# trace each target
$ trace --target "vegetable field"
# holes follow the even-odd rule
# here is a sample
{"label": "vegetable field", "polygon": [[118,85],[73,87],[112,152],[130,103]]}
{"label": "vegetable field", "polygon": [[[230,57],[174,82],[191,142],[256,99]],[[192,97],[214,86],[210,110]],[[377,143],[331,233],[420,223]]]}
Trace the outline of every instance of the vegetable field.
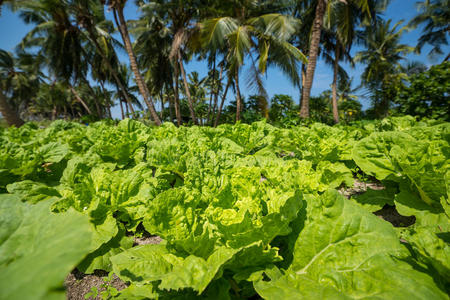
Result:
{"label": "vegetable field", "polygon": [[[57,120],[45,129],[29,122],[20,128],[0,129],[0,299],[65,299],[64,280],[73,269],[87,275],[99,270],[114,274],[125,284],[123,289],[109,287],[101,293],[94,289],[87,296],[117,299],[449,299],[450,273],[450,145],[450,124],[431,120],[418,122],[412,116],[330,127],[322,124],[286,129],[277,128],[263,122],[209,127],[177,127],[168,123],[153,128],[133,120],[124,120],[116,125],[103,121],[88,126]],[[388,208],[412,221],[393,225],[382,214]],[[159,243],[139,244],[136,239],[157,235]],[[355,192],[356,185],[365,187]]]}

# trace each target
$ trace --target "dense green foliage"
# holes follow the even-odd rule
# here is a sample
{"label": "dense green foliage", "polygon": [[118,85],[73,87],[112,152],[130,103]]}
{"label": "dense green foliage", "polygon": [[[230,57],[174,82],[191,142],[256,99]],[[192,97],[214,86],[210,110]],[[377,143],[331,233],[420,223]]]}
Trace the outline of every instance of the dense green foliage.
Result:
{"label": "dense green foliage", "polygon": [[394,101],[398,105],[397,110],[401,113],[437,119],[450,120],[450,62],[445,62],[441,64],[433,66],[427,71],[409,76],[406,80],[406,84],[400,83],[396,86],[397,92]]}
{"label": "dense green foliage", "polygon": [[[217,128],[203,127],[175,127],[171,122],[152,128],[129,118],[116,124],[105,121],[84,125],[57,120],[44,129],[30,122],[19,128],[0,129],[0,274],[0,299],[29,299],[25,292],[34,293],[34,299],[49,299],[49,295],[54,296],[65,275],[75,266],[86,274],[98,269],[113,272],[129,285],[125,290],[111,292],[108,297],[122,299],[242,299],[258,296],[267,299],[448,299],[450,276],[449,218],[450,124],[437,121],[416,121],[412,116],[330,127],[316,122],[307,127],[277,128],[263,121],[250,124],[221,125]],[[402,215],[416,217],[415,225],[397,228],[371,213],[387,205],[395,206]],[[377,180],[386,187],[347,199],[336,190],[353,186],[356,177]],[[145,232],[159,236],[164,240],[159,244],[134,246],[132,238]],[[289,100],[278,97],[280,115]]]}

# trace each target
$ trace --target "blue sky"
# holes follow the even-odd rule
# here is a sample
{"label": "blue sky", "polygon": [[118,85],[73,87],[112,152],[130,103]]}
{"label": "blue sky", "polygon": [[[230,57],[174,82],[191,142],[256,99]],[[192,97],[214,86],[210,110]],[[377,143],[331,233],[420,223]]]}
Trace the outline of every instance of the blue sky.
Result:
{"label": "blue sky", "polygon": [[[0,48],[11,52],[32,27],[26,24],[14,13],[3,7],[0,19]],[[297,103],[299,100],[299,91],[291,85],[288,79],[277,69],[273,68],[269,68],[265,77],[265,86],[270,97],[276,94],[290,94]],[[416,15],[416,1],[412,0],[392,0],[384,14],[385,19],[392,19],[394,25],[396,21],[404,20],[406,24],[410,19]],[[316,71],[312,91],[312,95],[318,95],[323,91],[329,89],[332,81],[332,71],[330,66],[325,65],[323,61],[319,59]],[[408,55],[408,60],[413,60],[420,61],[428,65],[432,65],[441,61],[444,57],[437,57],[431,60],[427,55],[431,47],[426,46],[420,55],[413,53]],[[415,46],[419,37],[420,37],[422,28],[420,27],[403,35],[402,42],[411,46]],[[201,76],[205,76],[208,71],[207,67],[204,62],[199,62],[194,60],[187,65],[187,72],[197,71]],[[358,63],[353,69],[348,66],[346,68],[351,77],[354,77],[354,86],[358,86],[360,75],[365,67]],[[125,10],[125,15],[127,19],[136,19],[139,13],[136,6],[132,5],[132,1],[129,1]],[[245,84],[245,80],[243,80],[241,88],[244,95],[248,95],[255,92],[248,89]],[[364,109],[369,108],[369,102],[361,96],[360,100]],[[120,113],[118,106],[113,109],[113,116],[119,119]],[[446,46],[443,53],[449,53],[450,47]],[[122,60],[127,61],[126,55],[120,55]],[[352,52],[356,53],[359,49],[355,46]],[[233,95],[229,95],[229,99],[233,98]]]}

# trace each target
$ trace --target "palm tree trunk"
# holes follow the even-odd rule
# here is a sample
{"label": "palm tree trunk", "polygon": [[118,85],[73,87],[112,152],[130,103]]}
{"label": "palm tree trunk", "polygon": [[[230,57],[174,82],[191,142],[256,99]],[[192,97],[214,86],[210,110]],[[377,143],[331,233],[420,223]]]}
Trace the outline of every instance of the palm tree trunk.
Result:
{"label": "palm tree trunk", "polygon": [[[127,91],[124,92],[124,94],[127,94],[127,98],[126,99],[120,91],[120,87],[117,83],[115,86],[117,93],[117,98],[118,96],[120,100],[119,101],[121,105],[122,113],[122,119],[124,119],[123,109],[122,105],[124,104],[121,102],[124,102],[126,107],[128,107],[132,113],[133,117],[135,114],[135,112],[133,106],[130,104],[132,103],[130,99]],[[130,100],[125,100],[128,99]]]}
{"label": "palm tree trunk", "polygon": [[109,94],[107,92],[104,86],[103,80],[102,82],[101,80],[99,81],[102,92],[105,97],[108,95],[108,98],[104,100],[106,100],[106,104],[108,115],[109,118],[112,119],[111,106]]}
{"label": "palm tree trunk", "polygon": [[70,115],[70,119],[71,119],[75,118],[75,114],[72,103],[70,102],[69,101]]}
{"label": "palm tree trunk", "polygon": [[[209,104],[208,110],[206,123],[209,124],[211,112],[212,110],[212,105],[213,95],[214,93],[213,88],[211,88],[211,90]],[[213,72],[212,81],[213,85],[212,87],[214,87],[215,78],[216,66],[216,57],[214,54],[213,65]]]}
{"label": "palm tree trunk", "polygon": [[119,100],[121,112],[122,120],[126,119],[125,118],[124,111],[123,107],[122,100]]}
{"label": "palm tree trunk", "polygon": [[14,126],[18,127],[23,126],[24,122],[8,103],[5,95],[4,95],[2,90],[0,90],[0,112],[9,126],[15,125]]}
{"label": "palm tree trunk", "polygon": [[239,70],[237,70],[235,74],[236,93],[236,122],[240,121],[241,117],[242,107],[242,100],[239,85]]}
{"label": "palm tree trunk", "polygon": [[160,91],[161,103],[161,109],[160,116],[161,120],[163,120],[164,104],[164,96],[162,92],[163,91]]}
{"label": "palm tree trunk", "polygon": [[185,90],[186,96],[187,96],[188,104],[191,116],[191,118],[196,126],[197,124],[198,126],[198,121],[196,116],[193,104],[192,99],[189,88],[183,62],[180,52],[178,55],[178,59],[181,73]]}
{"label": "palm tree trunk", "polygon": [[109,102],[109,100],[107,105],[108,115],[111,120],[112,118],[113,120],[112,115],[111,106]]}
{"label": "palm tree trunk", "polygon": [[217,88],[215,92],[214,99],[214,104],[212,112],[213,116],[215,113],[217,108],[219,93],[220,93],[220,89],[223,76],[223,65],[222,65],[220,70],[219,79],[217,84]]}
{"label": "palm tree trunk", "polygon": [[79,95],[77,91],[70,85],[69,86],[70,90],[74,96],[77,101],[81,103],[81,104],[85,109],[88,113],[89,114],[91,115],[92,113],[88,106],[87,105],[82,99]]}
{"label": "palm tree trunk", "polygon": [[117,14],[119,20],[118,27],[125,45],[125,48],[128,54],[131,68],[135,76],[135,79],[139,89],[140,93],[143,97],[147,105],[151,115],[156,125],[161,125],[161,122],[156,112],[155,107],[149,93],[148,89],[145,84],[142,76],[139,71],[135,54],[133,50],[127,27],[123,13],[123,8],[118,9],[114,8],[113,10],[116,23],[117,23],[117,19],[116,14]]}
{"label": "palm tree trunk", "polygon": [[213,102],[213,96],[214,92],[212,91],[211,90],[210,96],[207,115],[206,122],[206,124],[209,124],[211,114],[212,110]]}
{"label": "palm tree trunk", "polygon": [[170,122],[173,122],[173,116],[174,118],[173,111],[173,99],[170,97],[170,93],[168,98],[169,106],[169,112]]}
{"label": "palm tree trunk", "polygon": [[179,97],[179,77],[178,68],[178,64],[177,61],[174,65],[174,91],[175,109],[175,113],[177,121],[177,125],[180,126],[182,121],[181,116],[180,106]]}
{"label": "palm tree trunk", "polygon": [[302,92],[304,85],[305,87],[306,73],[306,65],[304,64],[302,64],[301,69],[301,74],[302,78],[301,81],[301,90]]}
{"label": "palm tree trunk", "polygon": [[93,101],[96,108],[97,114],[100,119],[104,118],[103,117],[103,114],[97,99],[95,92],[91,86],[89,82],[86,78],[83,78],[83,80],[91,93],[91,94],[93,97]]}
{"label": "palm tree trunk", "polygon": [[56,118],[57,112],[56,107],[54,104],[52,111],[51,118],[51,119],[53,122]]}
{"label": "palm tree trunk", "polygon": [[301,118],[309,118],[309,101],[313,82],[317,59],[318,53],[324,14],[325,14],[325,0],[318,0],[318,3],[316,9],[314,21],[312,30],[311,39],[308,57],[308,61],[306,73],[305,83],[302,90],[302,95],[300,115]]}
{"label": "palm tree trunk", "polygon": [[221,101],[216,118],[214,123],[214,127],[217,127],[220,119],[221,114],[223,107],[227,94],[228,91],[231,84],[231,79],[229,78],[223,95]]}
{"label": "palm tree trunk", "polygon": [[339,123],[339,116],[337,98],[337,89],[338,71],[340,55],[340,49],[338,41],[336,44],[335,53],[334,70],[332,88],[332,99],[333,117],[335,124]]}
{"label": "palm tree trunk", "polygon": [[301,81],[299,89],[300,93],[300,100],[299,104],[300,108],[303,102],[302,100],[303,94],[303,89],[305,85],[306,73],[306,65],[302,63],[301,66]]}

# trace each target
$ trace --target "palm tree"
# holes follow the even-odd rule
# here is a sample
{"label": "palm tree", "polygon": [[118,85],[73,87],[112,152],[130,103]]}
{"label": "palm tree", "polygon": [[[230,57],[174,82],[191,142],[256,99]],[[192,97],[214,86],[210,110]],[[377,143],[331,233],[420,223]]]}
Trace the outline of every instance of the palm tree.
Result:
{"label": "palm tree", "polygon": [[337,93],[339,110],[340,118],[346,121],[351,121],[355,120],[360,117],[362,105],[358,100],[358,96],[355,94],[359,89],[360,87],[352,88],[353,78],[347,78],[343,78],[339,80],[337,87]]}
{"label": "palm tree", "polygon": [[218,111],[214,121],[214,127],[217,127],[219,123],[225,101],[230,87],[232,83],[232,78],[228,76],[227,83],[225,87],[225,89],[222,95],[221,101],[219,107],[218,106]]}
{"label": "palm tree", "polygon": [[213,58],[212,70],[209,72],[207,82],[206,80],[206,85],[209,90],[210,95],[207,115],[206,119],[206,123],[209,124],[216,112],[218,103],[218,98],[220,93],[222,89],[222,82],[224,70],[224,64],[220,64],[220,71],[218,72],[216,68],[216,55],[214,54],[209,56]]}
{"label": "palm tree", "polygon": [[339,5],[350,5],[355,8],[367,17],[371,17],[371,8],[375,7],[374,1],[368,0],[317,0],[313,1],[309,0],[299,0],[300,7],[311,6],[315,6],[314,17],[310,31],[310,43],[308,57],[308,62],[302,91],[300,115],[303,118],[309,118],[309,101],[316,65],[317,59],[319,52],[322,28],[323,28],[323,23],[326,13],[330,14],[333,7],[339,7]]}
{"label": "palm tree", "polygon": [[130,31],[135,38],[134,49],[137,56],[138,62],[144,73],[144,80],[150,88],[151,95],[160,99],[162,106],[165,98],[169,104],[169,113],[171,116],[175,105],[175,112],[178,125],[181,125],[181,118],[179,101],[173,101],[174,88],[173,85],[174,69],[170,57],[173,35],[171,31],[167,20],[160,15],[158,10],[153,9],[151,6],[144,5],[140,7],[142,14],[138,20],[129,22]]}
{"label": "palm tree", "polygon": [[55,76],[61,79],[78,81],[81,77],[85,76],[86,70],[83,55],[82,43],[79,32],[72,22],[67,7],[63,2],[55,0],[29,1],[20,1],[20,17],[28,24],[34,24],[35,26],[24,38],[19,47],[23,49],[35,47],[39,47],[39,54],[46,58],[49,69],[53,72]]}
{"label": "palm tree", "polygon": [[[244,58],[248,56],[253,60],[249,67],[253,74],[251,82],[256,85],[261,95],[267,97],[259,75],[265,73],[268,65],[274,65],[282,69],[297,86],[300,80],[297,67],[298,61],[307,61],[301,51],[292,45],[288,40],[296,30],[297,21],[294,18],[275,13],[253,16],[251,11],[247,12],[246,7],[240,7],[237,17],[224,17],[214,18],[207,20],[202,23],[202,43],[203,47],[211,47],[215,49],[222,49],[227,47],[226,57],[228,78],[233,79],[236,92],[236,121],[240,121],[240,115],[243,107],[242,98],[239,85],[240,85],[239,74],[244,62]],[[252,57],[255,53],[259,56],[258,63],[258,67],[256,67]]]}
{"label": "palm tree", "polygon": [[205,112],[206,90],[205,85],[207,77],[200,79],[198,72],[195,71],[188,74],[189,81],[188,86],[189,84],[189,90],[196,115],[199,116],[200,124],[203,125],[205,117]]}
{"label": "palm tree", "polygon": [[406,65],[402,66],[402,71],[408,76],[410,76],[422,73],[426,71],[427,71],[428,67],[423,62],[417,61],[408,61]]}
{"label": "palm tree", "polygon": [[[87,113],[91,114],[91,110],[87,104],[80,96],[75,86],[82,84],[91,87],[86,77],[88,71],[89,55],[83,47],[83,40],[82,36],[69,12],[68,7],[66,2],[51,0],[33,1],[25,0],[19,2],[21,10],[20,17],[27,23],[36,25],[24,38],[19,46],[20,49],[39,47],[37,55],[45,60],[44,64],[49,72],[49,77],[64,81],[78,102],[83,106]],[[101,109],[97,99],[92,98],[98,117],[102,117]]]}
{"label": "palm tree", "polygon": [[161,122],[157,113],[152,99],[148,88],[145,83],[141,73],[140,73],[135,53],[134,52],[129,34],[127,24],[123,12],[127,0],[101,0],[102,4],[107,3],[108,7],[112,9],[115,22],[117,26],[125,46],[125,48],[128,54],[131,68],[134,74],[135,78],[139,91],[148,107],[153,120],[157,126],[161,125]]}
{"label": "palm tree", "polygon": [[[419,39],[416,49],[419,53],[425,44],[429,44],[433,47],[429,54],[432,55],[444,54],[440,45],[448,45],[448,37],[450,30],[450,0],[424,0],[426,1],[419,2],[417,6],[420,13],[410,21],[410,26],[417,26],[421,24],[426,24]],[[450,54],[447,55],[444,61],[450,59]]]}
{"label": "palm tree", "polygon": [[[337,91],[338,79],[348,81],[348,76],[345,70],[339,65],[339,61],[345,61],[350,62],[352,67],[354,66],[352,58],[350,54],[353,44],[358,41],[357,36],[357,27],[361,24],[365,22],[366,15],[353,3],[346,3],[338,1],[336,2],[331,2],[328,9],[328,13],[325,14],[324,25],[322,32],[323,45],[322,50],[322,55],[327,63],[333,67],[332,98],[333,118],[335,123],[339,123],[338,98]],[[369,11],[371,16],[376,16],[377,11],[386,9],[383,7],[376,7],[372,6]]]}
{"label": "palm tree", "polygon": [[386,21],[379,21],[378,26],[374,27],[368,26],[364,32],[364,39],[363,43],[366,49],[356,54],[355,61],[367,64],[361,78],[362,84],[371,92],[376,114],[381,117],[386,116],[389,109],[390,102],[392,97],[390,88],[394,86],[397,81],[401,79],[402,75],[400,62],[405,59],[404,55],[413,51],[413,48],[405,44],[401,44],[400,41],[403,32],[409,28],[407,26],[399,27],[403,22],[398,22],[391,28],[391,20]]}
{"label": "palm tree", "polygon": [[178,84],[179,76],[181,75],[184,91],[188,102],[188,106],[191,118],[194,124],[198,124],[198,120],[195,111],[193,100],[190,93],[187,75],[185,70],[184,61],[190,59],[190,54],[189,44],[192,37],[198,29],[197,22],[201,18],[200,13],[202,11],[206,11],[210,8],[200,1],[190,0],[178,0],[164,1],[160,0],[155,2],[160,13],[162,15],[169,20],[170,26],[170,30],[172,33],[172,43],[171,47],[170,58],[173,62],[175,85],[175,99],[177,103],[179,101]]}
{"label": "palm tree", "polygon": [[305,118],[309,118],[309,99],[311,91],[315,70],[316,64],[319,48],[320,39],[322,27],[326,6],[325,0],[317,0],[316,8],[315,12],[315,16],[312,27],[311,34],[307,68],[306,71],[304,83],[302,90],[301,104],[300,117]]}
{"label": "palm tree", "polygon": [[0,106],[2,110],[0,110],[9,124],[19,126],[23,124],[23,121],[20,117],[19,111],[25,112],[36,92],[42,79],[43,75],[39,70],[41,61],[39,57],[21,51],[17,52],[16,56],[9,52],[0,49],[0,82],[1,102]]}
{"label": "palm tree", "polygon": [[[98,63],[91,68],[95,79],[107,80],[116,85],[119,91],[125,99],[132,113],[134,112],[131,100],[126,92],[126,88],[123,86],[118,74],[118,59],[113,45],[123,47],[110,35],[113,31],[113,26],[111,22],[106,20],[103,8],[97,1],[87,0],[74,0],[69,3],[69,9],[75,17],[80,30],[93,45],[96,48],[91,51],[94,55],[93,60]],[[104,74],[99,75],[99,71]],[[106,68],[106,70],[101,70]]]}
{"label": "palm tree", "polygon": [[[144,12],[144,18],[150,19],[155,17],[163,21],[155,25],[160,28],[159,32],[169,37],[171,42],[170,48],[169,59],[172,63],[173,73],[172,85],[174,90],[175,110],[177,118],[177,122],[181,124],[181,113],[179,101],[179,78],[181,75],[182,87],[187,99],[190,116],[194,124],[198,124],[198,122],[194,107],[192,96],[190,94],[188,80],[184,63],[192,57],[192,52],[189,45],[192,38],[198,30],[197,24],[201,17],[201,12],[208,12],[210,9],[204,1],[190,0],[172,0],[168,1],[162,0],[156,0],[144,5],[141,1],[137,1],[141,4],[141,8]],[[148,35],[146,39],[151,38]]]}
{"label": "palm tree", "polygon": [[28,108],[28,110],[34,117],[43,118],[54,120],[61,114],[66,118],[70,116],[75,118],[77,113],[80,111],[72,105],[76,102],[73,101],[66,83],[59,81],[60,82],[41,83],[38,91],[33,99],[33,101]]}

